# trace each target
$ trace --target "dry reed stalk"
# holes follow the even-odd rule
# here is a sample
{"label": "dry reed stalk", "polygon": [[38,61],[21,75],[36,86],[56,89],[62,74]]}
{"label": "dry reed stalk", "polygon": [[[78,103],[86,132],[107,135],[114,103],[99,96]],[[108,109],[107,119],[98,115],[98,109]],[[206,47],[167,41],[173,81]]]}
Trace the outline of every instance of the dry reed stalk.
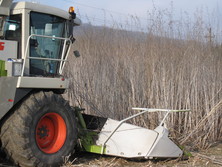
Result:
{"label": "dry reed stalk", "polygon": [[215,158],[213,158],[209,156],[204,155],[199,153],[193,153],[195,157],[200,157],[202,159],[210,160],[212,163],[222,166],[222,161]]}
{"label": "dry reed stalk", "polygon": [[200,120],[200,121],[189,134],[190,135],[185,136],[187,137],[185,138],[181,141],[181,144],[185,143],[197,130],[201,128],[202,129],[205,125],[206,127],[206,121],[208,121],[209,117],[210,117],[215,114],[215,113],[218,109],[222,107],[222,99],[217,105],[216,104],[208,114],[207,112],[207,115]]}
{"label": "dry reed stalk", "polygon": [[[181,141],[188,142],[188,136],[190,144],[199,148],[204,148],[208,147],[208,143],[216,141],[222,138],[222,116],[220,107],[222,96],[222,59],[221,55],[222,49],[221,45],[215,45],[206,43],[205,34],[205,25],[198,16],[198,18],[195,24],[191,24],[189,20],[181,20],[179,24],[164,25],[164,14],[153,13],[150,17],[155,21],[148,27],[149,33],[139,33],[113,29],[104,27],[82,26],[76,33],[77,42],[75,46],[83,56],[77,59],[69,57],[69,66],[66,70],[66,74],[71,78],[71,84],[68,92],[68,96],[73,105],[80,105],[85,108],[87,113],[118,119],[122,119],[132,114],[131,107],[138,107],[184,109],[188,108],[193,111],[189,113],[176,113],[171,115],[167,120],[167,124],[171,130],[171,135]],[[162,116],[161,114],[148,114],[134,119],[131,123],[151,128],[155,128]]]}

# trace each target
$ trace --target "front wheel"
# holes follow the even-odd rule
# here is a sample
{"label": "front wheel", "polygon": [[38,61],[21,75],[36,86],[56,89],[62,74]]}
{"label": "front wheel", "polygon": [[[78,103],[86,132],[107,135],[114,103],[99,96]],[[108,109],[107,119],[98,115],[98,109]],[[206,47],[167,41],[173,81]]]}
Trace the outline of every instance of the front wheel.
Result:
{"label": "front wheel", "polygon": [[8,155],[17,165],[22,166],[58,166],[62,164],[64,157],[74,152],[74,148],[76,144],[77,138],[77,127],[76,118],[72,110],[67,101],[64,100],[61,95],[58,95],[51,92],[39,92],[29,96],[26,100],[22,102],[10,117],[4,123],[1,128],[1,136],[2,146]]}

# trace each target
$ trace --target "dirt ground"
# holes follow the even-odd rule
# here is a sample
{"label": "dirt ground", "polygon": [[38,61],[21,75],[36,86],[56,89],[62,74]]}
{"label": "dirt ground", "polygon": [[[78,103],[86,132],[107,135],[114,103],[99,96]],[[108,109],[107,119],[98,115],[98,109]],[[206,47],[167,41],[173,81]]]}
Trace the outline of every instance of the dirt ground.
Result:
{"label": "dirt ground", "polygon": [[221,167],[222,165],[222,143],[220,143],[215,145],[209,149],[205,151],[197,152],[192,152],[193,156],[187,160],[181,160],[177,159],[171,160],[165,160],[157,161],[145,160],[137,161],[133,160],[129,160],[121,158],[105,156],[103,156],[92,154],[85,153],[81,155],[80,155],[72,162],[70,164],[66,163],[67,164],[63,166],[65,167],[134,167],[138,166],[145,167],[188,167],[190,166],[201,167],[205,166],[210,167]]}
{"label": "dirt ground", "polygon": [[[64,159],[64,163],[63,167],[134,167],[138,166],[145,167],[195,167],[201,167],[205,166],[210,167],[221,167],[222,165],[222,143],[220,143],[215,145],[207,150],[199,152],[192,152],[193,156],[187,160],[180,160],[176,159],[172,160],[162,160],[158,161],[144,160],[137,161],[135,160],[131,160],[120,158],[107,156],[103,156],[94,154],[86,153],[81,153],[77,155],[75,155],[75,158],[72,158],[73,160]],[[0,166],[3,167],[13,167],[15,166],[11,163],[5,160],[3,154],[0,154]]]}

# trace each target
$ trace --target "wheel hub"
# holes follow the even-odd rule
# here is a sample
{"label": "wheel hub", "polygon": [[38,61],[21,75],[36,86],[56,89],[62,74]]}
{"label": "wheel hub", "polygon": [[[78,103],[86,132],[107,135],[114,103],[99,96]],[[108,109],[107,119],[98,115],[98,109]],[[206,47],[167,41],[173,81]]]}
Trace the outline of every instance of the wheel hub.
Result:
{"label": "wheel hub", "polygon": [[36,142],[40,150],[44,152],[44,153],[51,154],[56,152],[60,150],[64,144],[66,139],[66,131],[67,131],[65,122],[64,120],[59,114],[55,113],[48,113],[41,117],[36,127]]}
{"label": "wheel hub", "polygon": [[48,131],[47,126],[43,126],[42,124],[41,128],[38,128],[38,130],[37,134],[40,138],[41,139],[49,136],[49,129]]}

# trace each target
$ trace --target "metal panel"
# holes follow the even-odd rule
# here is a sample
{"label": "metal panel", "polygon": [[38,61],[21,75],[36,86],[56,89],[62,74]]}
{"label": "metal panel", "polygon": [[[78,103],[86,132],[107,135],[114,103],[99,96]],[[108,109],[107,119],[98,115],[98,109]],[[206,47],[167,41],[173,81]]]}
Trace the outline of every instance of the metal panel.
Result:
{"label": "metal panel", "polygon": [[61,17],[67,19],[69,19],[69,13],[65,11],[54,7],[43,5],[37,3],[25,2],[16,2],[18,3],[13,3],[12,7],[10,8],[14,10],[15,9],[28,9],[28,10],[37,12],[49,14]]}
{"label": "metal panel", "polygon": [[151,150],[148,153],[146,157],[149,158],[157,157],[166,158],[174,158],[182,156],[183,153],[181,149],[174,143],[168,138],[168,130],[162,126],[158,126],[154,131],[155,131],[160,134],[159,135]]}
{"label": "metal panel", "polygon": [[[168,134],[168,130],[164,127],[164,123],[169,113],[176,112],[186,112],[191,110],[178,110],[160,109],[138,108],[132,108],[135,110],[140,110],[142,111],[120,121],[117,121],[110,119],[107,120],[101,131],[98,135],[98,140],[97,138],[96,145],[102,146],[100,154],[103,154],[123,157],[128,158],[159,158],[157,157],[166,158],[172,158],[181,157],[183,153],[181,149],[174,143],[169,139]],[[151,130],[136,126],[125,123],[127,121],[140,115],[151,112],[158,112],[158,111],[162,112],[166,112],[166,113],[159,126],[155,130]]]}
{"label": "metal panel", "polygon": [[16,89],[16,87],[18,79],[17,77],[0,77],[0,119],[18,102],[28,93],[33,89]]}
{"label": "metal panel", "polygon": [[[7,111],[12,108],[14,104],[15,92],[16,92],[17,78],[0,77],[0,118],[2,118]],[[10,99],[12,100],[14,101],[10,101]]]}
{"label": "metal panel", "polygon": [[[150,150],[158,135],[158,133],[154,131],[126,123],[123,123],[121,127],[116,131],[107,143],[106,146],[106,150],[105,154],[117,156],[130,158],[145,157],[148,151]],[[108,119],[102,130],[99,135],[99,137],[96,143],[98,145],[103,145],[103,144],[106,140],[115,127],[117,127],[119,123],[119,121]]]}
{"label": "metal panel", "polygon": [[35,77],[18,77],[18,81],[17,88],[32,88],[53,89],[64,89],[68,88],[68,80],[67,80],[63,78],[51,78]]}
{"label": "metal panel", "polygon": [[1,48],[3,49],[0,49],[0,60],[2,60],[6,61],[10,58],[16,59],[17,57],[17,42],[15,41],[4,40],[0,40],[1,46],[2,46]]}
{"label": "metal panel", "polygon": [[7,15],[8,16],[10,11],[10,7],[12,3],[12,0],[0,0],[0,15]]}

